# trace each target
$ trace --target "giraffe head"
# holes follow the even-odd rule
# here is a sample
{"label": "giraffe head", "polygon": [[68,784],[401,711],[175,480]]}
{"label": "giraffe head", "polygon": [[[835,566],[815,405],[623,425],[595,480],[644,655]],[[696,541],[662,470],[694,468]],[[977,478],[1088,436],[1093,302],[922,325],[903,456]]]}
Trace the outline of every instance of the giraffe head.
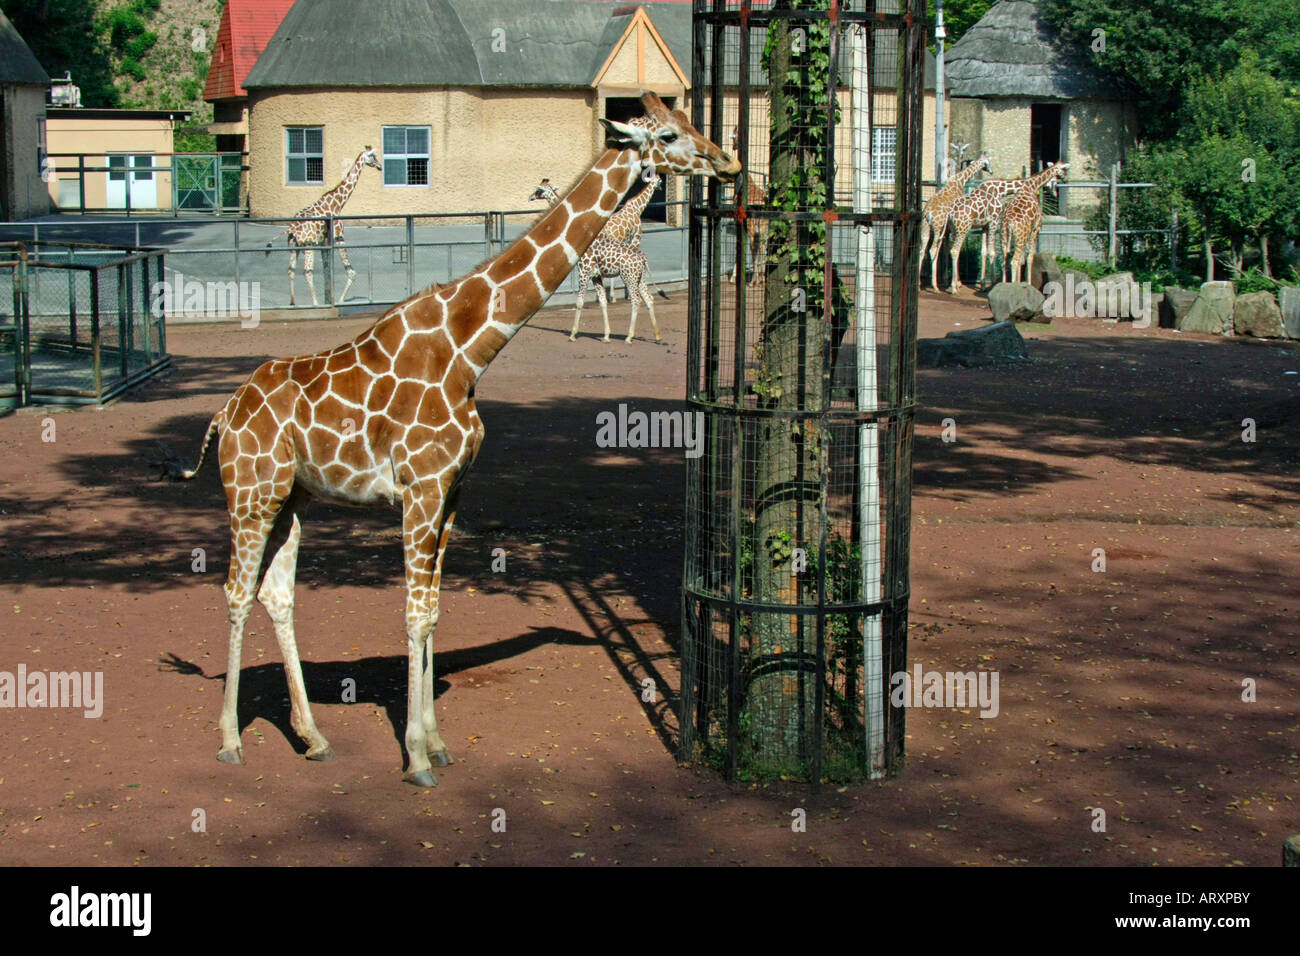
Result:
{"label": "giraffe head", "polygon": [[741,165],[737,159],[700,134],[681,110],[669,110],[655,93],[644,93],[641,100],[647,114],[624,123],[600,118],[607,132],[607,145],[612,148],[637,150],[644,166],[653,166],[660,175],[699,175],[710,176],[726,182],[734,181],[741,171]]}
{"label": "giraffe head", "polygon": [[534,191],[528,198],[528,201],[544,201],[551,205],[555,205],[559,202],[560,196],[548,178],[544,178]]}
{"label": "giraffe head", "polygon": [[377,153],[370,145],[366,145],[358,158],[360,165],[367,166],[382,170],[382,166]]}
{"label": "giraffe head", "polygon": [[1066,171],[1068,170],[1069,163],[1063,162],[1061,163],[1048,163],[1047,167],[1051,172],[1047,179],[1046,185],[1055,197],[1057,194],[1057,181],[1067,181]]}

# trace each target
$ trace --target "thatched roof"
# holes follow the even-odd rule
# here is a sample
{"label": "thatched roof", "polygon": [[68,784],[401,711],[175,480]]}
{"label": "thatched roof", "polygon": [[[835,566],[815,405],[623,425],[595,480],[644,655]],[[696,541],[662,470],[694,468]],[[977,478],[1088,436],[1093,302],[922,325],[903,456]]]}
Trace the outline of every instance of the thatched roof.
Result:
{"label": "thatched roof", "polygon": [[51,85],[49,77],[9,19],[0,10],[0,84],[9,85]]}
{"label": "thatched roof", "polygon": [[1124,82],[1092,63],[1087,49],[1063,42],[1040,17],[1037,4],[1031,0],[1000,0],[946,52],[946,82],[952,97],[1029,97],[1051,99],[1123,99],[1132,93]]}
{"label": "thatched roof", "polygon": [[[355,0],[315,0],[294,3],[243,84],[249,88],[450,86],[573,87],[589,85],[630,22],[632,7],[624,2],[592,2],[588,0],[372,0],[358,5]],[[642,3],[653,23],[679,63],[689,70],[691,38],[691,6],[679,3]],[[503,53],[493,49],[502,38],[507,46]]]}

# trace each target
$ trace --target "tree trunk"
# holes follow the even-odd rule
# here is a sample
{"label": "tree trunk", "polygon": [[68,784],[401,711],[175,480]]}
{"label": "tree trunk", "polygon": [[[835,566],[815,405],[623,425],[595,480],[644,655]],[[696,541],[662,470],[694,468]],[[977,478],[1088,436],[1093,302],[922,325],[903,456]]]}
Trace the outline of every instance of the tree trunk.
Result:
{"label": "tree trunk", "polygon": [[1267,234],[1260,232],[1258,236],[1261,258],[1261,264],[1263,273],[1267,278],[1272,279],[1273,277],[1269,260],[1269,251],[1268,238]]}
{"label": "tree trunk", "polygon": [[1203,241],[1205,265],[1205,281],[1213,281],[1214,277],[1214,265],[1213,252],[1211,240],[1207,232]]}

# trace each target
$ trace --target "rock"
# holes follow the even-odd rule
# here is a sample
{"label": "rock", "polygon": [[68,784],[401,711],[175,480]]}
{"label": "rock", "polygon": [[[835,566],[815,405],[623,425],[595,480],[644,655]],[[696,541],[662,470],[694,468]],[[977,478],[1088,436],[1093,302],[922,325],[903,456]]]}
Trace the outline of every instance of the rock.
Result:
{"label": "rock", "polygon": [[1096,280],[1095,285],[1096,302],[1095,307],[1097,317],[1105,319],[1133,319],[1141,309],[1141,303],[1134,294],[1135,287],[1132,272],[1122,272],[1105,276]]}
{"label": "rock", "polygon": [[1231,281],[1210,281],[1202,284],[1200,292],[1181,324],[1176,327],[1181,331],[1214,334],[1231,334],[1233,326],[1232,313],[1236,296]]}
{"label": "rock", "polygon": [[1042,290],[1047,282],[1055,282],[1059,283],[1063,281],[1063,271],[1054,254],[1046,252],[1038,252],[1035,256],[1030,282],[1036,288]]}
{"label": "rock", "polygon": [[1159,319],[1159,325],[1163,328],[1179,328],[1196,299],[1198,294],[1194,291],[1177,287],[1167,287],[1160,304]]}
{"label": "rock", "polygon": [[1027,349],[1023,338],[1013,322],[1004,321],[976,329],[951,332],[943,339],[919,339],[917,343],[917,365],[921,368],[988,366],[1029,359]]}
{"label": "rock", "polygon": [[1030,284],[999,282],[992,287],[988,294],[988,300],[996,322],[1012,321],[1029,322],[1049,322],[1051,317],[1045,316],[1043,310],[1044,296]]}
{"label": "rock", "polygon": [[1300,287],[1292,286],[1284,286],[1279,290],[1278,299],[1284,327],[1288,336],[1293,339],[1300,339]]}
{"label": "rock", "polygon": [[1283,850],[1283,867],[1300,867],[1300,834],[1290,836],[1284,841]]}
{"label": "rock", "polygon": [[1272,293],[1264,291],[1240,295],[1235,299],[1232,315],[1233,327],[1237,335],[1249,335],[1259,338],[1283,338],[1286,334],[1282,319],[1282,314]]}

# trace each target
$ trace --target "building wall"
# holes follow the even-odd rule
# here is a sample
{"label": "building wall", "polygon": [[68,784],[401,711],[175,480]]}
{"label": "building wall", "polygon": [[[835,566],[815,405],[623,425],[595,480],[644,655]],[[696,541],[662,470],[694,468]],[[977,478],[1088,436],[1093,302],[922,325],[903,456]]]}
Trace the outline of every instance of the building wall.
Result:
{"label": "building wall", "polygon": [[[336,185],[364,145],[381,150],[383,125],[430,126],[430,183],[426,186],[384,186],[381,172],[366,167],[344,213],[348,215],[406,215],[528,208],[527,197],[541,178],[549,178],[564,190],[589,168],[601,139],[595,119],[595,90],[547,90],[367,89],[277,93],[254,91],[250,98],[249,149],[251,211],[254,217],[289,217]],[[285,126],[322,126],[324,131],[324,185],[292,186],[286,184]]]}
{"label": "building wall", "polygon": [[0,91],[4,98],[4,129],[2,138],[5,155],[0,157],[0,203],[3,207],[1,218],[19,219],[46,214],[49,210],[46,185],[42,180],[38,156],[39,141],[38,120],[45,116],[45,88],[34,86],[5,86]]}
{"label": "building wall", "polygon": [[[108,155],[122,153],[151,155],[156,168],[154,174],[156,201],[151,207],[140,204],[138,188],[132,189],[132,208],[170,208],[172,200],[171,154],[174,145],[172,120],[162,119],[123,118],[83,118],[50,117],[47,122],[47,143],[54,171],[47,186],[51,204],[57,206],[61,190],[73,190],[78,180],[78,156],[60,156],[56,154],[78,154],[84,156],[84,166],[103,167],[108,164]],[[85,176],[85,208],[102,209],[108,206],[108,172],[87,172]],[[68,182],[68,186],[60,187],[59,182]]]}
{"label": "building wall", "polygon": [[[1037,101],[1029,98],[954,98],[953,103],[950,139],[972,143],[972,154],[988,148],[992,153],[992,177],[1017,178],[1029,171],[1031,107]],[[1084,181],[1107,179],[1113,162],[1123,162],[1134,126],[1132,106],[1116,101],[1076,100],[1063,103],[1062,122],[1066,129],[1064,160],[1070,164],[1068,179]],[[1080,187],[1061,190],[1062,214],[1071,219],[1082,219],[1107,198],[1102,188]]]}

